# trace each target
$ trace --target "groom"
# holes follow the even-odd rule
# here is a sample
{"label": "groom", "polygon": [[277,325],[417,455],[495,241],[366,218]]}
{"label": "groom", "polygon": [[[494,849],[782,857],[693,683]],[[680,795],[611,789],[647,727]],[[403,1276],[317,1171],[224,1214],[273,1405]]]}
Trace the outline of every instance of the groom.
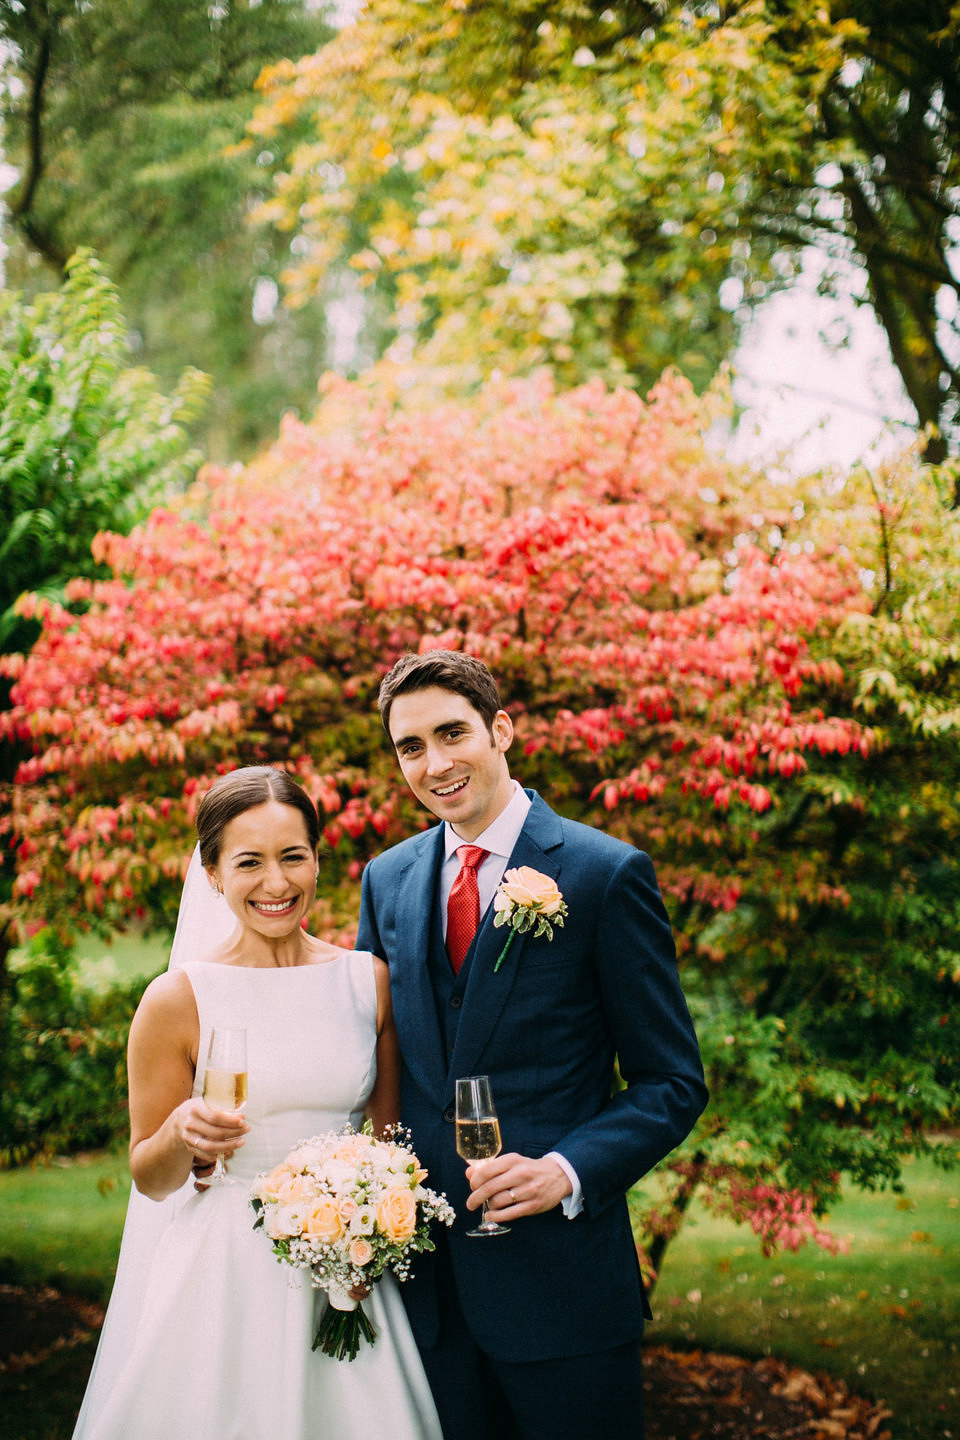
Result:
{"label": "groom", "polygon": [[[679,984],[669,924],[648,856],[598,830],[565,820],[511,778],[506,757],[514,731],[486,665],[460,652],[437,650],[401,658],[380,685],[379,710],[408,786],[440,823],[374,858],[364,872],[358,945],[387,959],[403,1062],[402,1115],[433,1186],[446,1192],[459,1217],[402,1290],[447,1440],[642,1440],[640,1342],[646,1306],[625,1198],[627,1189],[683,1140],[706,1105],[698,1045]],[[501,1123],[503,1153],[467,1167],[455,1152],[454,1079],[488,1074]],[[539,872],[529,883],[565,902],[565,919],[549,936],[517,932],[498,966],[510,929],[494,927],[494,896],[506,870],[520,867]],[[482,1202],[510,1234],[470,1239]],[[613,1085],[615,1056],[625,1088]]]}

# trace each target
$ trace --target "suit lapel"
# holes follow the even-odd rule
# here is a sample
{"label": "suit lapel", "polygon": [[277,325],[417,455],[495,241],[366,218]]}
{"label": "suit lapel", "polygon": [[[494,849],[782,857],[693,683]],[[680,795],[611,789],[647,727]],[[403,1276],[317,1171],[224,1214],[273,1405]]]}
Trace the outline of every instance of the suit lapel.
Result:
{"label": "suit lapel", "polygon": [[[448,1088],[452,1091],[454,1077],[473,1075],[507,1001],[516,976],[529,935],[516,934],[496,974],[494,968],[511,932],[507,927],[496,928],[493,923],[494,910],[491,903],[486,913],[476,940],[454,1051],[451,1059]],[[559,819],[535,793],[526,821],[505,869],[528,866],[556,880],[561,867],[562,851],[562,832]]]}
{"label": "suit lapel", "polygon": [[395,986],[393,997],[396,1022],[406,1066],[431,1092],[442,1093],[445,1081],[444,1047],[431,980],[428,960],[432,938],[431,930],[435,920],[434,906],[438,870],[443,856],[443,827],[439,825],[424,833],[418,853],[397,877],[397,965],[399,984]]}

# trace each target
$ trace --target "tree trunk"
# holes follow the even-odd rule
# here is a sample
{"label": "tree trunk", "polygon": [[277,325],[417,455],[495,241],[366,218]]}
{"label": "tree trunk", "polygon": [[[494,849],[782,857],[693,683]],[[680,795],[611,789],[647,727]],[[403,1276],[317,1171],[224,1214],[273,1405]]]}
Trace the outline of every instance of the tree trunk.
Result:
{"label": "tree trunk", "polygon": [[665,1232],[656,1236],[648,1252],[654,1276],[648,1287],[648,1297],[652,1295],[659,1277],[663,1258],[671,1241],[679,1232],[682,1226],[683,1220],[702,1178],[705,1165],[705,1156],[699,1151],[693,1158],[690,1173],[685,1177],[677,1191],[670,1214],[675,1221],[668,1226]]}

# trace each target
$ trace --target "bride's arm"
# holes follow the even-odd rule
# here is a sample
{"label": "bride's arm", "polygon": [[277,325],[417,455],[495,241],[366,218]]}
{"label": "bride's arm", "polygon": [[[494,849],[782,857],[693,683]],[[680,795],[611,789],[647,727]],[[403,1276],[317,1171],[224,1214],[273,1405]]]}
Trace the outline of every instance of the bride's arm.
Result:
{"label": "bride's arm", "polygon": [[382,959],[374,958],[377,993],[377,1078],[366,1107],[367,1116],[371,1121],[376,1135],[382,1135],[384,1130],[400,1121],[400,1055],[391,1002],[388,967]]}
{"label": "bride's arm", "polygon": [[132,1022],[128,1045],[128,1067],[131,1132],[130,1170],[137,1189],[156,1201],[180,1188],[188,1178],[195,1158],[211,1163],[219,1151],[233,1150],[250,1127],[237,1117],[213,1110],[201,1098],[192,1098],[199,1030],[196,1004],[188,978],[181,970],[160,975],[146,990]]}

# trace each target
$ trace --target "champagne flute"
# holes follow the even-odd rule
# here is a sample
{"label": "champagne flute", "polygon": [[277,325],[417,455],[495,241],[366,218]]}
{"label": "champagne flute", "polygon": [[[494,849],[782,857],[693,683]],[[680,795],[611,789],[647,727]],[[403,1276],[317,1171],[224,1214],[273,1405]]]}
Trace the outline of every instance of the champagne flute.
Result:
{"label": "champagne flute", "polygon": [[[212,1030],[203,1086],[203,1098],[210,1106],[227,1111],[241,1111],[247,1101],[247,1073],[246,1030],[242,1028],[216,1027]],[[218,1154],[213,1171],[205,1181],[207,1185],[236,1183],[226,1172],[223,1156]]]}
{"label": "champagne flute", "polygon": [[[459,1155],[467,1161],[491,1158],[499,1154],[502,1147],[499,1122],[492,1098],[489,1078],[485,1076],[456,1079],[456,1109],[455,1116],[456,1148]],[[482,1207],[483,1217],[478,1227],[466,1232],[471,1237],[483,1237],[509,1233],[510,1227],[489,1220],[487,1216],[487,1204],[484,1200]]]}

